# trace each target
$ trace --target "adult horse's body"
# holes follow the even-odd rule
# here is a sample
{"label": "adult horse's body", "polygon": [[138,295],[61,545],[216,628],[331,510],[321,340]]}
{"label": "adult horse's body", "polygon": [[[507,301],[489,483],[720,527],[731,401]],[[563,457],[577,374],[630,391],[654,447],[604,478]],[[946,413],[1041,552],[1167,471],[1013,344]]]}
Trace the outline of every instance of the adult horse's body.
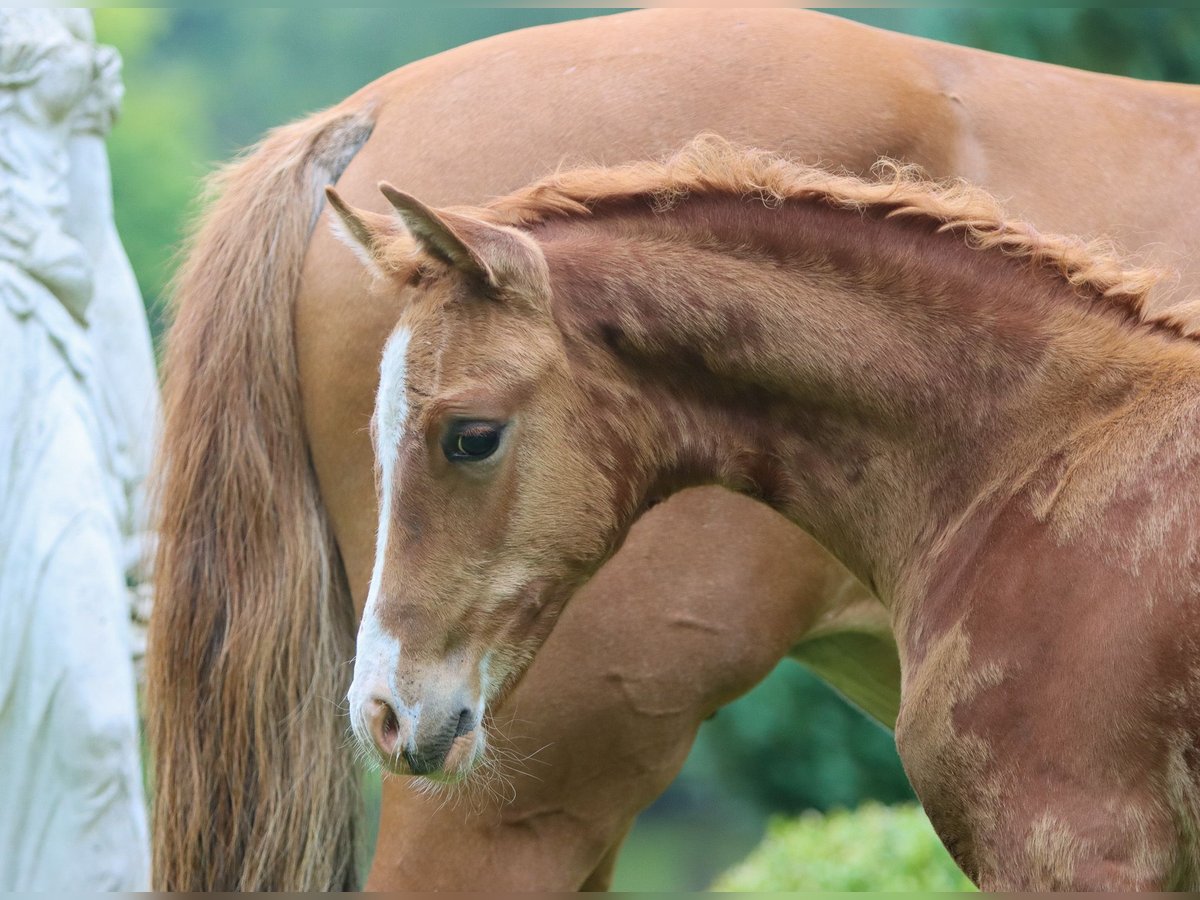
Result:
{"label": "adult horse's body", "polygon": [[[692,13],[664,9],[504,35],[398,70],[328,112],[282,130],[225,175],[225,197],[210,214],[179,284],[179,312],[168,355],[164,517],[150,675],[156,772],[156,885],[160,887],[318,887],[348,882],[352,778],[335,760],[345,739],[332,703],[348,686],[353,614],[365,600],[375,552],[374,456],[368,433],[382,347],[401,310],[392,296],[371,296],[356,260],[322,227],[309,239],[323,184],[333,180],[349,202],[386,209],[374,186],[389,178],[433,203],[477,202],[518,187],[569,157],[615,162],[661,154],[707,128],[740,140],[864,171],[882,154],[913,160],[936,174],[962,174],[1013,200],[1014,211],[1048,230],[1114,234],[1133,246],[1156,245],[1174,262],[1200,228],[1188,183],[1200,164],[1191,136],[1200,128],[1200,91],[1069,71],[888,34],[806,12]],[[680,494],[644,516],[619,554],[571,605],[511,703],[523,752],[541,751],[508,806],[483,800],[485,815],[417,795],[388,780],[372,887],[573,887],[602,884],[631,818],[671,780],[704,716],[754,683],[790,648],[881,719],[895,720],[899,669],[885,611],[810,539],[767,508],[714,488]]]}
{"label": "adult horse's body", "polygon": [[934,826],[965,872],[986,890],[1200,889],[1200,658],[1200,489],[1200,349],[1191,310],[1147,312],[1154,275],[1072,240],[1041,235],[974,189],[923,182],[897,166],[878,181],[841,176],[706,138],[666,162],[565,172],[481,208],[436,211],[385,184],[382,189],[403,222],[354,211],[329,194],[383,294],[400,298],[404,309],[384,348],[372,432],[381,470],[379,537],[348,700],[356,736],[394,772],[460,777],[487,753],[485,714],[519,678],[572,594],[610,557],[651,501],[694,485],[719,484],[760,500],[819,538],[888,607],[903,667],[897,746]]}

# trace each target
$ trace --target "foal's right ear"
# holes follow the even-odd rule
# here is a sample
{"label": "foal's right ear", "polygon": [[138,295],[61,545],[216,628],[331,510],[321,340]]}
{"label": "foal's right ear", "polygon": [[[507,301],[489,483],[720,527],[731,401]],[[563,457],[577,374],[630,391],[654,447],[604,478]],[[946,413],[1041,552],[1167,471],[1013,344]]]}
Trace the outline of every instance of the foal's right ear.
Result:
{"label": "foal's right ear", "polygon": [[366,266],[376,275],[382,274],[385,250],[399,236],[404,233],[392,216],[374,213],[349,206],[332,186],[326,186],[325,191],[330,206],[336,215],[333,224],[334,234],[353,251]]}

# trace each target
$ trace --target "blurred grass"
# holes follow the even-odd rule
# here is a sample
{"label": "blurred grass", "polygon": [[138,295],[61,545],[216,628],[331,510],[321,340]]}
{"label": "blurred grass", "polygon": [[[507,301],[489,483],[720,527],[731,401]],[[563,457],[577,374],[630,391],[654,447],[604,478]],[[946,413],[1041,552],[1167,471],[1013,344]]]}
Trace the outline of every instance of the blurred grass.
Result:
{"label": "blurred grass", "polygon": [[806,813],[795,819],[773,818],[763,843],[748,857],[716,880],[712,889],[720,891],[857,891],[948,892],[975,891],[973,885],[959,870],[935,834],[921,807],[914,804],[891,806],[868,802],[855,810],[839,810],[825,814]]}

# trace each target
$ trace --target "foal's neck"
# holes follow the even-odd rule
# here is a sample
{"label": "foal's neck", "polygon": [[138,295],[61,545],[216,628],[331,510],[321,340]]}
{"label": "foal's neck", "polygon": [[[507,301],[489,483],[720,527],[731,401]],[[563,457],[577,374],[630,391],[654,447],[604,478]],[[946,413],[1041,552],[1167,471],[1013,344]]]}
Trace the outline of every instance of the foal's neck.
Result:
{"label": "foal's neck", "polygon": [[759,497],[812,533],[886,599],[908,567],[983,501],[1012,496],[1088,425],[1134,399],[1153,379],[1165,338],[1147,336],[1098,298],[1091,307],[1058,277],[996,253],[969,249],[959,236],[934,233],[934,225],[833,209],[814,203],[789,203],[777,209],[729,198],[695,198],[660,216],[629,209],[587,220],[546,222],[540,234],[552,272],[556,316],[596,404],[619,404],[632,441],[631,508],[653,494],[713,481]]}

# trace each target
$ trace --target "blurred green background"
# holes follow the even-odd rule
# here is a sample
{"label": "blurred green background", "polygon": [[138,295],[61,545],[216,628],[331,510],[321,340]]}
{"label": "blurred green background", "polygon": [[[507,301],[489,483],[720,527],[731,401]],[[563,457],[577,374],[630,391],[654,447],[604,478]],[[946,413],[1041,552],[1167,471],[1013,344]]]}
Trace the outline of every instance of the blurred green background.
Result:
{"label": "blurred green background", "polygon": [[[253,141],[266,129],[337,101],[369,81],[410,61],[495,33],[604,11],[546,9],[446,9],[427,11],[380,9],[97,9],[97,39],[118,47],[125,58],[125,110],[109,141],[118,225],[137,274],[156,335],[161,331],[164,284],[169,280],[182,227],[194,211],[201,178],[216,165]],[[890,737],[797,665],[785,662],[759,688],[706,724],[679,780],[639,821],[618,866],[616,887],[642,891],[704,888],[761,842],[770,817],[859,806],[867,800],[893,804],[913,799]],[[868,24],[1030,58],[1135,77],[1194,82],[1200,80],[1200,11],[1175,9],[882,9],[835,11]],[[962,889],[917,809],[886,810],[869,805],[854,819],[773,821],[770,838],[747,865],[726,874],[721,884],[752,889],[854,889],[865,885],[853,877],[849,835],[860,834],[858,846],[892,846],[896,871],[919,867],[928,880],[872,881],[869,886],[908,885],[900,889]],[[836,859],[843,876],[796,881],[794,869]],[[859,866],[868,868],[878,855],[867,854]]]}

